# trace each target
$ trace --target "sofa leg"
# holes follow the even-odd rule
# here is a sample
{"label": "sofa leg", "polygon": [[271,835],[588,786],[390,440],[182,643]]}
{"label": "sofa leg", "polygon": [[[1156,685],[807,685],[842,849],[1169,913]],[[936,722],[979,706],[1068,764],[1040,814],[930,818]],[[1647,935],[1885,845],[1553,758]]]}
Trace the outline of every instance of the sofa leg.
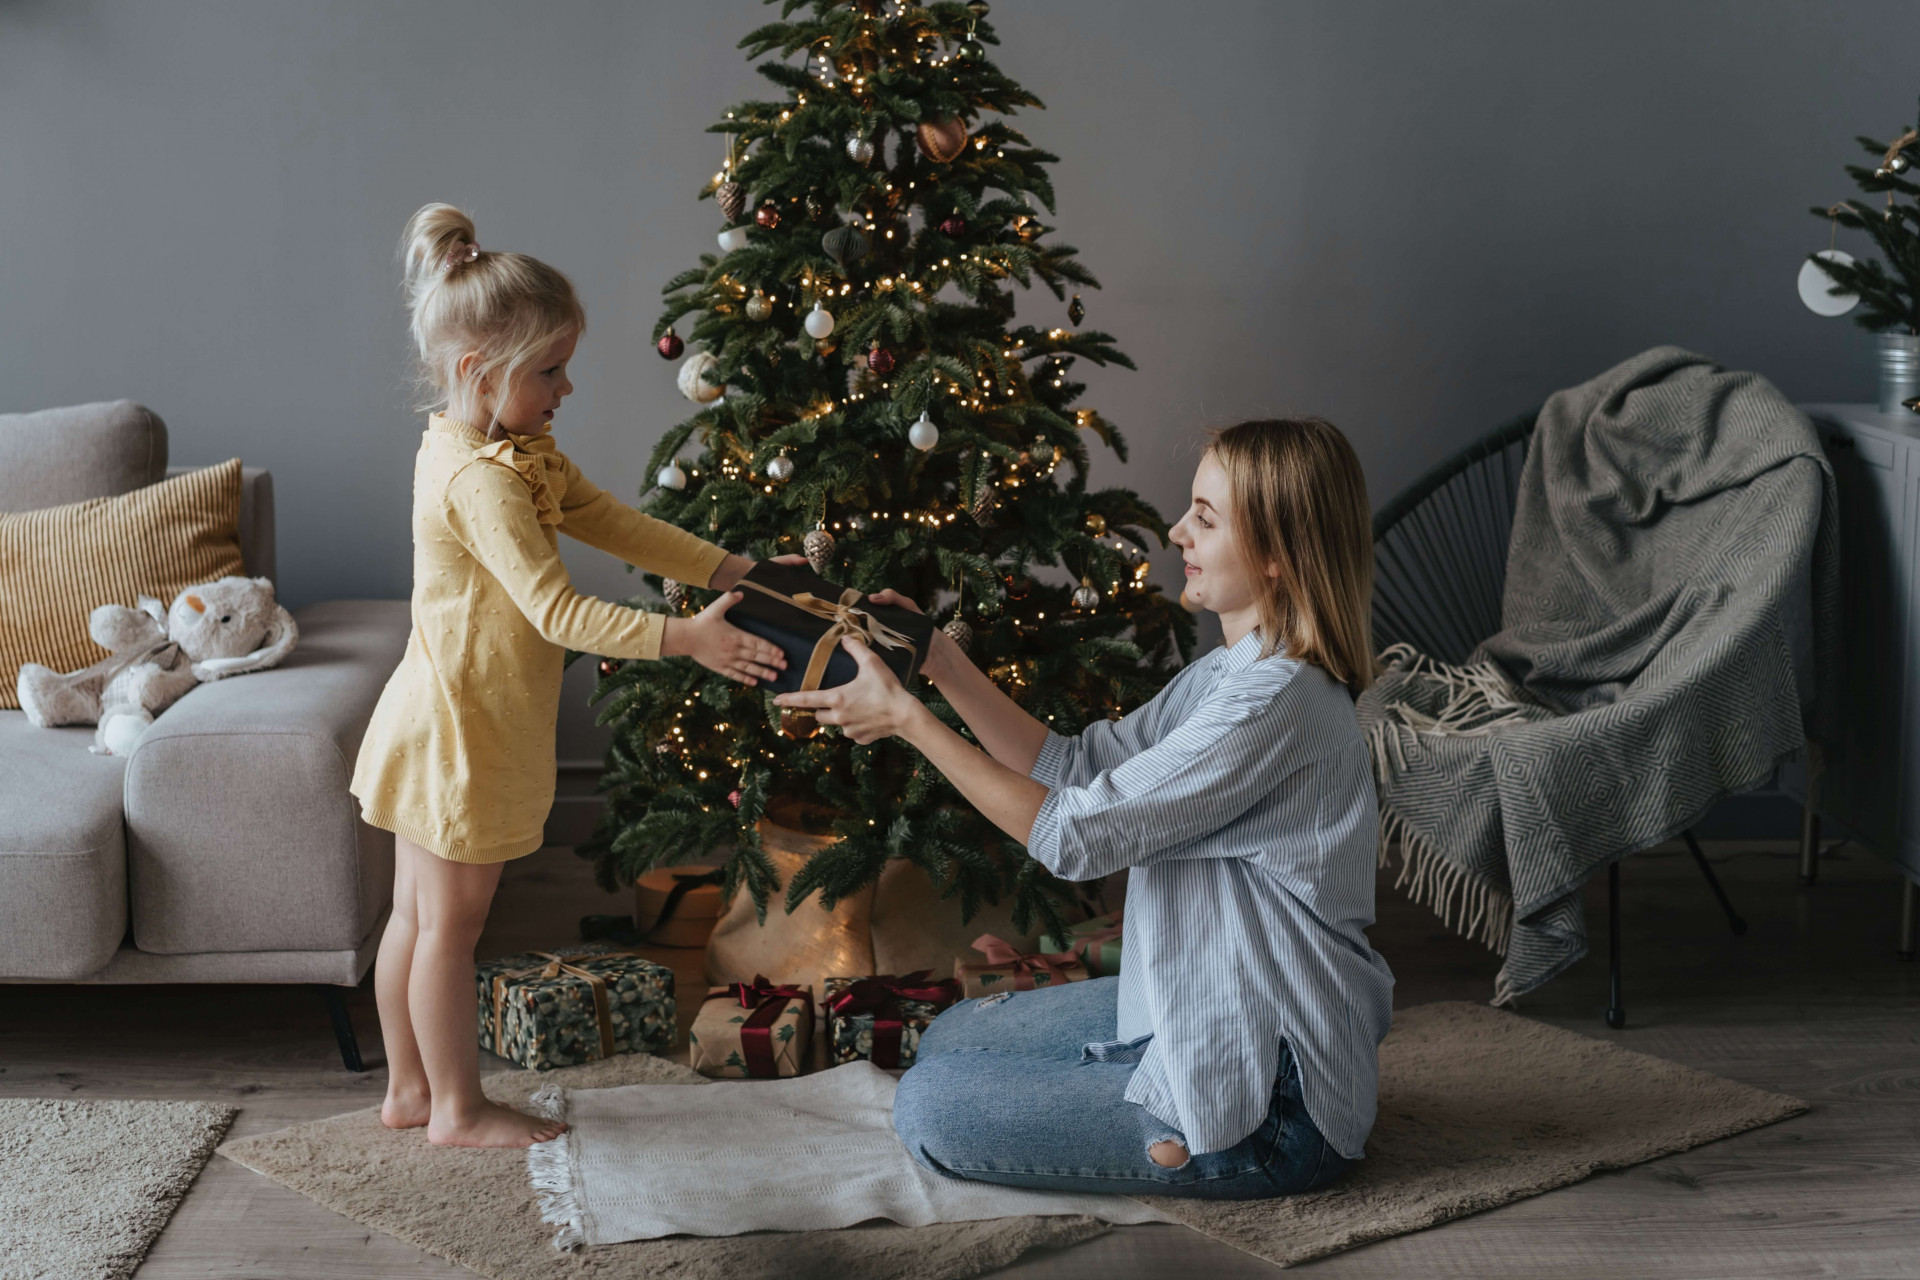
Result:
{"label": "sofa leg", "polygon": [[323,983],[321,989],[333,1027],[343,1063],[348,1071],[357,1073],[365,1071],[348,1009],[345,1004],[341,987]]}

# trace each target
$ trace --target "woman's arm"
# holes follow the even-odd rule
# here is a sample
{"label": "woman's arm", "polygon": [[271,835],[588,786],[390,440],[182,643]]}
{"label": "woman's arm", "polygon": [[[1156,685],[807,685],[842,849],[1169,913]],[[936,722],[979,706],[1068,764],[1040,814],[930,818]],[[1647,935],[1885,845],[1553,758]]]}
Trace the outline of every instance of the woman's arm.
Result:
{"label": "woman's arm", "polygon": [[[936,630],[921,671],[940,691],[993,759],[1024,776],[1031,775],[1049,730],[1013,701],[961,651],[956,643],[942,631]],[[916,603],[888,588],[869,597],[874,603],[902,607],[921,612]],[[954,734],[954,740],[965,747],[965,741]]]}
{"label": "woman's arm", "polygon": [[[856,681],[829,690],[776,695],[776,705],[814,711],[821,724],[836,725],[856,742],[866,743],[890,736],[901,736],[921,751],[976,809],[1012,837],[1025,845],[1049,788],[969,744],[903,688],[890,670],[863,642],[845,636],[840,643],[861,668]],[[1046,730],[1008,701],[1013,713],[1034,727],[1043,741]],[[979,678],[997,696],[1006,701],[983,675]],[[996,724],[1006,728],[1004,715]]]}

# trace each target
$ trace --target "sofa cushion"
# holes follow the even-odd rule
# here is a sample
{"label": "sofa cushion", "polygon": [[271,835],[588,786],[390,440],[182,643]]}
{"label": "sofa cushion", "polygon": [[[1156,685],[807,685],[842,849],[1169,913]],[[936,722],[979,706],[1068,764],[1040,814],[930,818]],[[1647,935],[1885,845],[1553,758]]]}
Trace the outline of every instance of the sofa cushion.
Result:
{"label": "sofa cushion", "polygon": [[365,825],[347,788],[360,740],[379,694],[404,651],[411,625],[406,601],[335,601],[298,611],[299,645],[281,666],[196,688],[157,718],[128,761],[125,790],[133,932],[137,947],[153,953],[350,949],[361,941],[391,898],[392,837]]}
{"label": "sofa cushion", "polygon": [[0,414],[0,452],[9,462],[0,472],[0,511],[24,511],[126,493],[162,479],[167,465],[167,431],[159,417],[141,405],[125,400],[14,414]]}
{"label": "sofa cushion", "polygon": [[123,760],[91,754],[92,728],[40,729],[18,711],[0,711],[0,977],[77,978],[103,968],[122,942],[128,923],[126,860],[122,812]]}
{"label": "sofa cushion", "polygon": [[100,498],[34,511],[0,514],[0,624],[0,707],[18,707],[17,672],[22,663],[37,662],[62,673],[83,669],[108,656],[89,636],[89,614],[102,603],[133,605],[138,595],[158,597],[165,606],[184,588],[243,571],[237,536],[242,464],[234,458],[218,466],[169,479],[117,497]]}

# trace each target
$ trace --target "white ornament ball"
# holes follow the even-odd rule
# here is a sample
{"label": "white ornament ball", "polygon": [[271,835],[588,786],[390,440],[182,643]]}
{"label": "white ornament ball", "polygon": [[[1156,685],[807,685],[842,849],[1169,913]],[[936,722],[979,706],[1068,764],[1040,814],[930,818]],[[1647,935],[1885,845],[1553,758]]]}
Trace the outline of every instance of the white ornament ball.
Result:
{"label": "white ornament ball", "polygon": [[815,339],[824,339],[831,335],[835,327],[835,317],[817,301],[805,318],[803,324],[806,334]]}
{"label": "white ornament ball", "polygon": [[749,244],[747,227],[742,226],[728,227],[717,235],[717,240],[722,252],[733,252],[744,248]]}
{"label": "white ornament ball", "polygon": [[[1860,301],[1858,295],[1849,293],[1834,295],[1829,292],[1835,282],[1815,262],[1808,260],[1802,265],[1798,278],[1798,292],[1803,303],[1816,314],[1826,317],[1837,317],[1851,311]],[[1846,252],[1835,250],[1818,251],[1814,256],[1841,265],[1852,265],[1855,260]]]}
{"label": "white ornament ball", "polygon": [[783,453],[769,462],[767,469],[768,476],[777,482],[783,483],[791,479],[795,469],[793,461]]}
{"label": "white ornament ball", "polygon": [[717,359],[709,353],[702,351],[691,354],[682,364],[677,377],[678,390],[688,399],[696,403],[709,403],[719,398],[723,393],[724,388],[706,382],[702,376],[708,368],[717,364]]}
{"label": "white ornament ball", "polygon": [[1083,578],[1081,585],[1072,594],[1072,603],[1076,609],[1091,609],[1099,604],[1101,597],[1099,591],[1093,586],[1089,580]]}
{"label": "white ornament ball", "polygon": [[849,157],[858,164],[865,165],[873,159],[875,152],[873,142],[857,134],[848,136],[846,144],[846,151]]}
{"label": "white ornament ball", "polygon": [[924,409],[917,421],[911,426],[908,438],[913,447],[922,451],[930,450],[937,444],[939,437],[938,429],[931,421],[927,413]]}
{"label": "white ornament ball", "polygon": [[688,477],[676,458],[660,469],[655,479],[659,487],[674,490],[684,490]]}

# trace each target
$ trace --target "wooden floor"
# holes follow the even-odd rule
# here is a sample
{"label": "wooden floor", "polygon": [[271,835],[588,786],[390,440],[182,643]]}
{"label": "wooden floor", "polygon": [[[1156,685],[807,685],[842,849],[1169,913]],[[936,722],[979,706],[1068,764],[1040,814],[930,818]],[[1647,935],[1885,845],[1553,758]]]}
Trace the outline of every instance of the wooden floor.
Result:
{"label": "wooden floor", "polygon": [[[1751,931],[1736,939],[1685,855],[1664,849],[1629,861],[1625,869],[1627,1030],[1605,1029],[1604,898],[1589,899],[1597,952],[1525,1004],[1524,1014],[1811,1101],[1813,1112],[1791,1121],[1295,1269],[1302,1277],[1920,1277],[1920,971],[1894,959],[1898,880],[1881,861],[1842,846],[1827,857],[1815,889],[1800,888],[1792,853],[1783,846],[1717,844],[1709,849]],[[342,1071],[318,996],[306,988],[0,986],[0,1096],[227,1100],[242,1108],[233,1136],[259,1133],[377,1102],[384,1081],[370,985],[349,997],[372,1070],[358,1077]],[[212,1160],[138,1273],[139,1280],[336,1280],[468,1276],[467,1270],[365,1228],[224,1159]],[[1280,1270],[1177,1226],[1127,1227],[1070,1250],[1031,1255],[998,1275],[1032,1280],[1279,1276]],[[569,850],[550,849],[511,866],[480,953],[484,957],[572,940],[579,915],[626,909],[600,893]],[[1397,974],[1396,1006],[1488,996],[1495,962],[1382,885],[1373,941]],[[698,988],[698,952],[660,952],[683,972],[683,989]]]}

